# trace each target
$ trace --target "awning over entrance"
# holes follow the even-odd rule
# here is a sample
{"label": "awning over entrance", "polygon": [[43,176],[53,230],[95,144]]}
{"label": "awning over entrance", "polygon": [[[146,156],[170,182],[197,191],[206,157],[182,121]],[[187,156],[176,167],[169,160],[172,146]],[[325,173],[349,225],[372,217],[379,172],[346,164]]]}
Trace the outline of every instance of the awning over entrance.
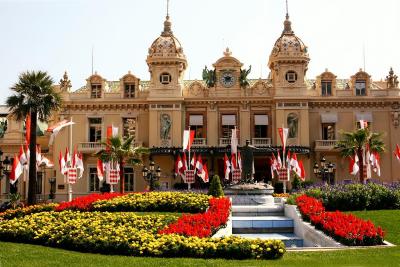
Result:
{"label": "awning over entrance", "polygon": [[372,113],[370,112],[364,112],[360,113],[356,113],[356,121],[364,120],[365,121],[369,122],[373,122],[373,120]]}
{"label": "awning over entrance", "polygon": [[338,119],[337,113],[322,113],[321,116],[321,123],[337,123]]}

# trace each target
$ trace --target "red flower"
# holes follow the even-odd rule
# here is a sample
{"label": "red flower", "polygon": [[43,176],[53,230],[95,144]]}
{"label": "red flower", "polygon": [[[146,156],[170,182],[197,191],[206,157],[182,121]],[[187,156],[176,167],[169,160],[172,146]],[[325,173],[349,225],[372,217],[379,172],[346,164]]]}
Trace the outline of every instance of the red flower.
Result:
{"label": "red flower", "polygon": [[123,195],[119,193],[108,193],[100,194],[94,193],[86,196],[78,197],[69,202],[63,202],[58,205],[55,209],[57,211],[69,210],[73,210],[88,211],[92,209],[92,204],[98,200],[102,200],[111,199]]}

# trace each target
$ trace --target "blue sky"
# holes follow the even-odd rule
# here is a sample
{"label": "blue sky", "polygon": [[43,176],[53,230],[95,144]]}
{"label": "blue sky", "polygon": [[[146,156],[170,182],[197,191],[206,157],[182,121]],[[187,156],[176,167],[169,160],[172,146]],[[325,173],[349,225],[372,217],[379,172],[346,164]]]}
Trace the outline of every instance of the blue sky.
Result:
{"label": "blue sky", "polygon": [[[1,35],[0,50],[0,103],[3,103],[10,92],[8,88],[16,82],[20,72],[27,70],[47,70],[56,82],[61,78],[64,70],[68,71],[74,90],[85,84],[85,79],[91,75],[91,51],[94,46],[94,69],[108,80],[117,80],[130,70],[144,81],[150,78],[145,60],[149,46],[162,30],[166,11],[166,0],[108,0],[0,0],[0,31]],[[398,13],[400,9],[400,1],[392,0],[369,1],[355,0],[289,0],[289,12],[293,29],[308,47],[311,60],[307,77],[314,78],[327,68],[336,74],[338,78],[348,78],[363,67],[363,47],[365,47],[366,71],[371,74],[374,80],[384,79],[391,65],[399,76],[400,72],[400,17]],[[189,66],[186,72],[186,79],[201,79],[201,72],[205,65],[211,66],[222,54],[224,48],[228,46],[236,57],[247,67],[252,64],[251,78],[267,77],[269,70],[267,66],[268,57],[275,41],[279,37],[282,30],[285,13],[285,0],[170,0],[170,14],[173,32],[183,46]]]}

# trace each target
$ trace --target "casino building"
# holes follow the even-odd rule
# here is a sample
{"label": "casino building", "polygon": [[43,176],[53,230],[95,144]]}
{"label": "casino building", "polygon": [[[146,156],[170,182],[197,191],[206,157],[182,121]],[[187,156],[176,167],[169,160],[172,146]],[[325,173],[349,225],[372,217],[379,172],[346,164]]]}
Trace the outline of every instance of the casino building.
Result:
{"label": "casino building", "polygon": [[[373,178],[385,182],[399,181],[398,164],[391,152],[400,140],[399,117],[400,111],[400,91],[397,77],[391,69],[384,81],[373,81],[369,74],[360,69],[345,79],[337,78],[335,74],[326,69],[313,79],[308,79],[306,75],[310,58],[308,48],[294,32],[287,14],[282,33],[270,48],[271,52],[267,62],[270,72],[269,77],[252,80],[247,79],[248,70],[228,47],[215,62],[203,62],[210,67],[203,71],[203,80],[183,80],[188,63],[183,46],[173,32],[171,19],[167,16],[160,36],[150,45],[146,60],[151,77],[149,81],[144,81],[129,71],[116,81],[109,80],[97,72],[88,77],[84,86],[73,89],[66,72],[57,87],[64,100],[62,110],[48,123],[53,124],[63,119],[73,118],[72,142],[83,155],[85,170],[84,176],[73,187],[74,197],[98,191],[100,186],[96,171],[96,158],[93,154],[101,148],[99,141],[105,139],[106,126],[115,125],[123,136],[134,136],[136,145],[142,145],[151,148],[151,157],[161,169],[160,187],[169,189],[182,180],[174,174],[174,163],[182,148],[182,132],[190,126],[196,132],[192,152],[200,154],[208,166],[210,173],[218,174],[223,177],[223,157],[225,153],[230,154],[230,139],[231,129],[238,128],[238,145],[243,146],[248,139],[254,147],[255,179],[277,182],[270,173],[271,154],[282,148],[277,127],[289,127],[288,147],[291,152],[295,152],[304,163],[308,179],[320,182],[321,176],[316,177],[313,172],[314,163],[324,158],[334,166],[332,177],[335,182],[359,179],[350,175],[348,171],[348,160],[341,158],[333,148],[342,131],[351,131],[360,126],[357,121],[367,120],[372,131],[383,132],[387,151],[381,157],[381,177],[373,173]],[[43,153],[55,162],[54,169],[39,169],[37,193],[44,198],[49,194],[48,178],[56,176],[56,200],[67,199],[67,187],[58,167],[58,154],[66,149],[70,138],[69,130],[65,129],[60,132],[52,146],[48,145],[48,134],[38,137]],[[0,141],[0,147],[3,152],[3,159],[16,153],[24,139],[24,125],[8,117],[6,108],[2,106],[0,117],[7,122],[7,127]],[[130,191],[143,191],[147,185],[142,176],[142,167],[134,167],[127,165],[125,169],[125,190]],[[1,180],[1,195],[5,199],[9,191],[8,178]],[[20,192],[25,192],[23,179],[18,184]]]}

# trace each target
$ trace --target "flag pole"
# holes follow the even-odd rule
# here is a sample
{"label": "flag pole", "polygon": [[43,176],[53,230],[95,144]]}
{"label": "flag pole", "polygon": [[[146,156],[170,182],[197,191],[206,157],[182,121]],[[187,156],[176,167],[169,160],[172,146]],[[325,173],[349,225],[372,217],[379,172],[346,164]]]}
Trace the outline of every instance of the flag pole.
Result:
{"label": "flag pole", "polygon": [[[67,173],[68,190],[68,201],[72,201],[72,186],[69,180],[68,175]],[[70,151],[72,151],[72,124],[70,126],[70,134],[69,143]],[[72,115],[70,121],[72,122],[73,118],[72,117]],[[72,167],[72,166],[71,162],[72,163],[71,161],[70,163],[70,167]],[[71,156],[71,160],[72,162],[72,157]]]}
{"label": "flag pole", "polygon": [[[190,170],[190,147],[191,149],[190,140],[190,124],[188,128],[189,130],[189,138],[188,142],[189,146],[188,151],[188,156],[187,163],[188,161],[187,167],[188,165],[188,170]],[[191,190],[191,183],[188,183],[188,190]]]}
{"label": "flag pole", "polygon": [[[285,154],[286,150],[285,143],[284,145],[285,140],[282,140],[282,147],[283,151],[282,156],[282,160],[286,163],[282,165],[285,166],[286,166],[287,172],[289,172],[287,164],[289,163],[284,161],[286,161],[285,158]],[[283,192],[286,193],[286,181],[283,181]],[[284,128],[284,124],[282,124],[282,132]],[[285,138],[283,135],[283,139]]]}

